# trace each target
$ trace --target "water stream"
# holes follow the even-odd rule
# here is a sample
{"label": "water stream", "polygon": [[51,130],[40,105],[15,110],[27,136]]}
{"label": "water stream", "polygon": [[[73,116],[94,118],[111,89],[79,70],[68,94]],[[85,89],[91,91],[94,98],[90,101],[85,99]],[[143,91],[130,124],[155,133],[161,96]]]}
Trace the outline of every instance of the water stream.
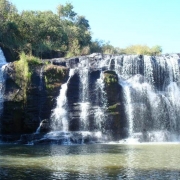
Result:
{"label": "water stream", "polygon": [[4,86],[5,83],[4,70],[6,62],[6,60],[4,56],[3,51],[1,49],[0,47],[0,117],[3,111],[3,107],[4,97],[3,98],[4,93],[4,89],[5,87],[4,88],[5,84]]}
{"label": "water stream", "polygon": [[51,117],[52,121],[52,128],[53,130],[68,131],[69,127],[69,122],[67,116],[68,111],[67,102],[67,94],[66,96],[69,81],[71,77],[72,77],[74,73],[74,69],[70,69],[69,73],[69,77],[66,83],[62,84],[61,88],[60,93],[57,99],[57,105],[55,109],[54,109]]}
{"label": "water stream", "polygon": [[[180,123],[179,121],[180,117],[178,111],[180,107],[180,87],[179,56],[173,53],[172,55],[160,56],[155,57],[131,55],[109,56],[101,57],[101,60],[93,61],[93,67],[92,64],[92,59],[89,57],[79,57],[79,63],[75,68],[78,73],[79,79],[79,99],[76,103],[80,105],[80,116],[79,114],[80,131],[103,131],[102,127],[102,123],[106,121],[107,115],[106,110],[107,99],[104,87],[103,72],[106,70],[111,70],[115,71],[119,79],[119,83],[123,90],[122,98],[125,109],[125,116],[128,126],[128,140],[143,142],[179,141]],[[63,84],[57,102],[57,106],[54,110],[52,116],[55,122],[55,126],[64,131],[68,131],[69,122],[70,120],[67,116],[68,109],[66,93],[68,87],[68,83]],[[100,76],[92,82],[92,71],[100,71]],[[70,78],[75,74],[73,72],[70,76]]]}
{"label": "water stream", "polygon": [[128,123],[129,139],[133,140],[142,141],[158,142],[161,141],[179,141],[180,124],[179,121],[180,117],[178,113],[178,109],[180,108],[179,94],[180,96],[179,75],[179,56],[175,55],[171,55],[167,56],[156,57],[144,56],[145,57],[137,56],[120,56],[116,57],[115,61],[115,70],[118,75],[120,84],[123,88],[124,96],[124,101],[126,109],[126,115]]}

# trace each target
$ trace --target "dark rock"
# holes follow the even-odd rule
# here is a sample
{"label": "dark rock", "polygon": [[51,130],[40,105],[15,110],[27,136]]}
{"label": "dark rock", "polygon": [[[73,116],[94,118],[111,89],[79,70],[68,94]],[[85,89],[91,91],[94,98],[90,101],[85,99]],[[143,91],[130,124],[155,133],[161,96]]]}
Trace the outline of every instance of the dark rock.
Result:
{"label": "dark rock", "polygon": [[42,120],[38,129],[38,132],[42,133],[46,133],[50,131],[51,129],[50,121],[47,119],[43,120]]}
{"label": "dark rock", "polygon": [[[100,127],[102,125],[103,133],[110,134],[109,139],[114,140],[120,139],[126,135],[125,127],[126,127],[122,95],[122,89],[118,82],[118,75],[113,71],[114,67],[114,60],[111,58],[111,71],[104,71],[104,78],[105,86],[103,90],[97,85],[97,81],[100,77],[101,69],[98,69],[98,64],[102,59],[102,55],[94,55],[96,56],[76,57],[64,60],[63,58],[50,60],[52,64],[44,65],[42,64],[29,66],[30,72],[30,80],[27,82],[21,82],[20,76],[17,78],[16,73],[15,62],[8,65],[6,69],[6,78],[7,76],[4,103],[4,111],[1,118],[1,133],[4,134],[28,134],[21,137],[20,143],[27,143],[32,141],[36,144],[56,143],[61,144],[65,142],[78,143],[80,142],[91,143],[91,141],[98,141],[97,137],[88,136],[83,136],[80,134],[76,134],[75,137],[71,136],[66,140],[62,134],[58,137],[43,137],[40,135],[29,135],[38,129],[40,134],[49,132],[51,130],[50,123],[50,118],[52,111],[56,106],[56,99],[59,94],[61,85],[67,81],[69,72],[69,68],[66,67],[75,68],[80,63],[81,68],[75,70],[75,74],[71,78],[68,83],[67,96],[67,116],[69,123],[69,130],[72,131],[88,130],[89,131],[100,130],[95,118],[97,118],[94,113],[96,112],[97,108],[104,108],[104,122],[100,122]],[[87,117],[88,125],[86,129],[83,129],[81,119],[81,105],[82,99],[81,94],[83,90],[81,79],[82,71],[80,71],[88,65],[88,76],[87,80],[88,88],[88,101],[89,105],[87,113]],[[106,95],[107,102],[103,102],[101,94],[104,90],[104,96]]]}
{"label": "dark rock", "polygon": [[67,62],[65,58],[57,58],[55,59],[51,59],[51,62],[53,65],[64,66],[66,67],[66,64]]}
{"label": "dark rock", "polygon": [[[53,51],[47,51],[39,54],[38,57],[42,59],[49,59],[56,58],[60,58],[65,56],[65,53],[60,51],[56,51],[52,50]],[[34,55],[34,52],[33,53]],[[36,57],[36,54],[35,55]]]}
{"label": "dark rock", "polygon": [[1,123],[1,134],[14,134],[35,133],[40,123],[41,119],[49,119],[51,114],[51,110],[55,107],[56,103],[56,98],[59,94],[59,90],[62,83],[66,82],[68,75],[69,69],[61,66],[56,66],[51,64],[43,66],[44,65],[29,65],[29,69],[31,70],[31,77],[29,82],[23,82],[17,74],[15,66],[15,62],[9,63],[5,70],[6,78],[5,90],[4,97],[4,108],[3,113],[0,119]]}
{"label": "dark rock", "polygon": [[20,58],[19,57],[19,56],[17,52],[13,51],[13,50],[6,47],[3,47],[2,45],[1,49],[2,49],[7,62],[12,62]]}
{"label": "dark rock", "polygon": [[123,100],[122,93],[123,95],[122,88],[117,81],[119,81],[118,78],[117,74],[113,71],[105,71],[104,74],[105,87],[105,91],[107,96],[107,115],[106,122],[104,122],[104,132],[110,136],[109,138],[115,140],[117,140],[127,137],[126,127],[127,127],[125,116],[125,108],[123,104]]}

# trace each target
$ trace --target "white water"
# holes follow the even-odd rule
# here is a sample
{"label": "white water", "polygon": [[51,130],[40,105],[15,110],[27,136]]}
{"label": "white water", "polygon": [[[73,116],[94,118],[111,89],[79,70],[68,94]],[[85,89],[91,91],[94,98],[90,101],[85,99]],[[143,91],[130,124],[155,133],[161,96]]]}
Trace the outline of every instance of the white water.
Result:
{"label": "white water", "polygon": [[[179,121],[180,117],[179,113],[180,105],[180,91],[179,82],[180,78],[179,67],[179,57],[176,55],[169,56],[165,56],[157,57],[153,58],[148,56],[144,56],[143,60],[136,56],[129,56],[121,57],[116,58],[115,66],[115,70],[118,75],[120,84],[123,88],[124,96],[124,100],[126,111],[126,116],[128,123],[128,130],[129,138],[125,142],[141,142],[145,141],[154,142],[172,142],[180,140],[179,134],[180,130],[180,123]],[[142,63],[139,67],[138,63]],[[144,68],[143,70],[138,67]]]}
{"label": "white water", "polygon": [[70,69],[69,73],[69,77],[67,81],[67,82],[62,85],[60,90],[60,94],[57,99],[57,105],[55,109],[53,111],[51,118],[53,122],[52,127],[55,130],[68,131],[69,127],[69,124],[67,116],[68,111],[67,108],[67,97],[66,95],[69,81],[72,76],[73,76],[75,69]]}
{"label": "white water", "polygon": [[[128,126],[128,139],[124,140],[127,142],[175,142],[180,140],[179,132],[180,132],[179,112],[180,106],[180,91],[179,58],[177,55],[153,57],[148,56],[124,55],[120,56],[106,56],[103,60],[97,61],[93,64],[93,68],[97,70],[101,70],[100,78],[96,79],[92,85],[91,74],[92,70],[91,61],[88,57],[82,57],[76,69],[79,79],[79,101],[74,103],[80,105],[79,122],[79,129],[81,132],[86,131],[98,131],[103,132],[103,128],[102,126],[103,122],[107,122],[107,112],[106,114],[107,106],[107,98],[104,89],[103,70],[114,70],[118,76],[119,80],[119,83],[123,90],[123,101],[125,109],[125,116]],[[68,131],[69,124],[67,114],[68,109],[67,104],[67,99],[66,95],[68,82],[62,85],[59,96],[57,100],[57,106],[54,110],[52,115],[54,130]],[[74,75],[74,70],[73,70],[69,78]]]}
{"label": "white water", "polygon": [[40,70],[40,74],[39,75],[40,79],[39,84],[39,91],[41,91],[43,87],[42,88],[43,82],[43,72],[44,66],[42,66]]}
{"label": "white water", "polygon": [[0,47],[0,115],[1,115],[3,110],[3,106],[4,98],[3,99],[4,91],[4,80],[5,82],[4,74],[4,70],[5,66],[3,66],[7,63],[2,50],[1,49]]}
{"label": "white water", "polygon": [[89,101],[89,80],[88,82],[89,77],[89,73],[88,69],[81,69],[80,72],[80,76],[81,90],[79,95],[81,100],[80,99],[80,103],[81,113],[80,118],[82,125],[81,123],[81,128],[85,130],[89,129],[88,128],[89,123],[88,122],[88,116],[87,116],[89,109],[90,104]]}
{"label": "white water", "polygon": [[94,113],[95,125],[96,129],[98,130],[102,130],[102,124],[104,120],[105,122],[106,117],[107,101],[106,92],[105,94],[104,88],[105,84],[104,83],[104,76],[102,72],[101,72],[99,80],[98,78],[96,84],[95,90],[96,88],[96,101],[97,105]]}

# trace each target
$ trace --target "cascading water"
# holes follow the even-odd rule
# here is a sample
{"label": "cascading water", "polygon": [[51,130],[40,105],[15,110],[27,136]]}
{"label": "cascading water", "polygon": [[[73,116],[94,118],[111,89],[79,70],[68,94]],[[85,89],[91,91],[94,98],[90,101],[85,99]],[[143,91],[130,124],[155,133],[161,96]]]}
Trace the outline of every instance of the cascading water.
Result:
{"label": "cascading water", "polygon": [[39,75],[39,88],[38,86],[39,92],[39,97],[40,101],[39,106],[39,116],[38,114],[40,124],[38,128],[37,128],[35,133],[37,134],[40,133],[41,119],[42,110],[42,106],[45,102],[43,95],[45,94],[43,94],[44,86],[43,80],[44,76],[43,78],[44,65],[43,65],[40,70]]}
{"label": "cascading water", "polygon": [[[106,95],[104,90],[104,86],[103,73],[101,73],[101,64],[98,60],[96,65],[93,65],[93,71],[92,69],[92,65],[90,65],[90,61],[89,57],[81,57],[78,64],[74,69],[70,69],[69,78],[67,82],[61,86],[60,94],[57,100],[57,105],[52,114],[51,119],[52,132],[48,133],[44,138],[51,138],[55,139],[64,138],[63,143],[67,143],[76,142],[82,143],[86,141],[98,141],[101,139],[106,137],[104,135],[102,138],[102,123],[106,117],[105,113],[106,109]],[[75,113],[75,120],[77,117],[76,123],[79,128],[75,131],[69,131],[69,127],[71,126],[72,120],[72,113]],[[71,83],[74,83],[73,77],[78,76],[76,85],[79,85],[78,89],[78,99],[75,98],[77,95],[73,95],[75,92],[68,88],[75,87]],[[96,78],[93,77],[92,73],[96,73]],[[70,109],[75,106],[75,110]],[[67,86],[70,82],[70,87]],[[70,102],[70,107],[68,106]]]}
{"label": "cascading water", "polygon": [[[71,142],[73,138],[78,142],[84,142],[83,136],[90,137],[94,133],[101,138],[103,132],[109,133],[115,129],[108,129],[108,127],[113,127],[110,120],[115,117],[118,117],[121,122],[126,121],[125,126],[125,130],[122,128],[128,136],[128,141],[135,142],[179,141],[180,127],[180,116],[178,112],[180,108],[180,87],[179,56],[175,55],[150,57],[151,56],[125,55],[121,55],[119,56],[108,56],[96,58],[90,56],[86,57],[80,57],[74,69],[70,69],[69,79],[61,88],[59,97],[57,99],[57,107],[54,109],[51,117],[52,121],[52,128],[54,131],[46,136],[55,136],[55,131],[61,132],[66,132],[67,142]],[[110,72],[115,71],[118,77],[120,86],[119,93],[121,97],[119,100],[114,102],[115,103],[120,102],[116,108],[123,108],[119,111],[108,115],[108,105],[110,108],[108,95],[105,91],[104,70],[106,74],[106,69]],[[124,111],[123,117],[121,116],[114,116],[118,113],[120,113]],[[104,126],[105,127],[107,131],[103,131]],[[70,129],[74,131],[71,135]],[[58,134],[59,138],[63,134]],[[120,119],[122,118],[126,119],[123,121]],[[69,94],[67,98],[67,90]],[[114,128],[117,127],[115,123]]]}
{"label": "cascading water", "polygon": [[3,105],[4,97],[3,99],[4,91],[4,80],[5,82],[4,74],[4,70],[5,66],[4,65],[6,64],[6,60],[4,56],[3,52],[0,47],[0,116],[2,113],[3,109]]}
{"label": "cascading water", "polygon": [[80,92],[79,90],[80,103],[81,115],[80,113],[81,126],[81,130],[88,130],[89,124],[88,117],[87,113],[88,114],[90,104],[89,103],[89,62],[87,58],[80,60],[79,70],[80,80]]}
{"label": "cascading water", "polygon": [[[3,109],[4,95],[4,84],[5,80],[4,75],[4,70],[6,62],[6,60],[4,56],[3,52],[0,47],[0,116],[2,115]],[[1,131],[1,121],[0,123],[0,133]]]}
{"label": "cascading water", "polygon": [[140,141],[175,141],[179,140],[180,124],[179,120],[180,118],[178,111],[180,107],[180,103],[179,99],[180,95],[179,72],[179,55],[171,55],[169,56],[152,57],[148,56],[119,56],[115,58],[115,70],[119,78],[119,82],[123,89],[124,95],[124,101],[126,109],[126,118],[128,122],[128,129],[129,139]]}
{"label": "cascading water", "polygon": [[53,111],[51,118],[53,123],[52,124],[52,129],[55,130],[68,131],[69,127],[69,125],[67,115],[68,112],[67,107],[67,98],[66,94],[68,86],[68,83],[70,79],[73,75],[74,73],[74,69],[70,69],[69,76],[69,77],[66,83],[64,83],[61,87],[60,94],[57,99],[57,105],[55,109]]}
{"label": "cascading water", "polygon": [[96,105],[94,115],[96,129],[102,131],[102,124],[105,120],[106,116],[105,114],[107,106],[107,101],[106,94],[104,90],[104,77],[102,72],[101,71],[100,77],[101,78],[97,79],[96,86]]}

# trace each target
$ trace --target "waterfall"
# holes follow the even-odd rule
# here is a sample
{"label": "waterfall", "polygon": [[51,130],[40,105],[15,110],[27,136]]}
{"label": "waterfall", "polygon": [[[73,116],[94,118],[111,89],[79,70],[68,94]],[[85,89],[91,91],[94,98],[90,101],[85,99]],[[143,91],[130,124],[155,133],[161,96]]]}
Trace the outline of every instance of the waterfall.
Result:
{"label": "waterfall", "polygon": [[57,99],[57,105],[56,107],[53,111],[51,118],[53,123],[52,124],[52,129],[56,130],[67,131],[68,131],[69,127],[69,124],[67,115],[68,111],[67,102],[67,98],[66,94],[68,86],[69,81],[72,76],[73,76],[75,69],[70,69],[69,73],[69,77],[66,83],[62,84],[60,92],[60,94]]}
{"label": "waterfall", "polygon": [[[108,55],[95,57],[93,56],[87,56],[79,57],[79,59],[75,66],[71,65],[76,69],[70,69],[69,78],[66,83],[61,86],[59,97],[57,99],[57,105],[53,112],[51,117],[53,130],[58,130],[66,132],[65,136],[68,143],[72,141],[73,138],[79,142],[79,137],[86,136],[88,139],[92,134],[90,133],[97,133],[99,138],[104,131],[107,136],[117,127],[117,131],[122,130],[125,135],[128,135],[127,140],[130,142],[148,142],[171,141],[180,141],[180,116],[179,112],[180,106],[180,60],[179,56],[174,54],[174,55],[151,56],[131,55],[117,55],[112,56]],[[110,89],[105,92],[106,87],[104,80],[104,72],[113,73],[118,76],[119,83],[108,87],[116,91],[117,99],[113,98]],[[111,100],[107,99],[112,97],[112,105],[118,104],[111,115],[108,109]],[[125,123],[121,125],[126,127],[121,128],[120,122]],[[77,134],[71,134],[70,130]],[[84,142],[83,137],[80,142]],[[109,97],[107,91],[111,94]]]}
{"label": "waterfall", "polygon": [[80,106],[81,112],[80,116],[81,124],[81,130],[88,130],[89,123],[88,118],[88,113],[90,104],[89,101],[89,69],[85,67],[79,70],[80,78],[80,89],[79,93],[80,99]]}
{"label": "waterfall", "polygon": [[39,84],[39,91],[42,91],[43,87],[43,74],[44,66],[42,66],[40,70],[40,74],[39,75],[40,79]]}
{"label": "waterfall", "polygon": [[4,80],[5,82],[4,74],[4,70],[5,66],[4,65],[6,64],[6,60],[4,56],[3,52],[0,47],[0,115],[1,115],[3,110],[3,106],[4,98],[3,99],[4,91]]}
{"label": "waterfall", "polygon": [[43,65],[40,70],[39,73],[39,87],[38,85],[39,93],[39,100],[40,98],[39,102],[40,100],[39,104],[39,108],[37,109],[39,109],[39,113],[38,118],[39,116],[39,120],[40,124],[39,122],[39,127],[37,128],[35,133],[38,134],[40,131],[41,121],[42,107],[45,102],[44,93],[43,92],[44,88],[43,77],[44,79],[43,75],[44,69],[44,65]]}
{"label": "waterfall", "polygon": [[179,65],[180,59],[178,55],[172,55],[156,57],[144,56],[122,56],[115,57],[115,70],[118,75],[119,79],[119,84],[122,86],[124,94],[123,93],[125,107],[126,111],[126,117],[128,124],[128,129],[129,139],[133,139],[139,141],[151,141],[155,142],[160,141],[176,141],[180,140],[179,138],[180,128],[180,121],[179,123],[180,116],[178,112],[180,108],[180,73],[179,71],[180,67]]}
{"label": "waterfall", "polygon": [[95,125],[96,129],[102,131],[102,123],[105,121],[106,117],[107,99],[106,94],[104,90],[104,85],[105,87],[104,80],[104,76],[102,72],[101,71],[100,77],[101,78],[97,79],[95,90],[96,96],[96,105],[95,109],[93,113],[94,113]]}

